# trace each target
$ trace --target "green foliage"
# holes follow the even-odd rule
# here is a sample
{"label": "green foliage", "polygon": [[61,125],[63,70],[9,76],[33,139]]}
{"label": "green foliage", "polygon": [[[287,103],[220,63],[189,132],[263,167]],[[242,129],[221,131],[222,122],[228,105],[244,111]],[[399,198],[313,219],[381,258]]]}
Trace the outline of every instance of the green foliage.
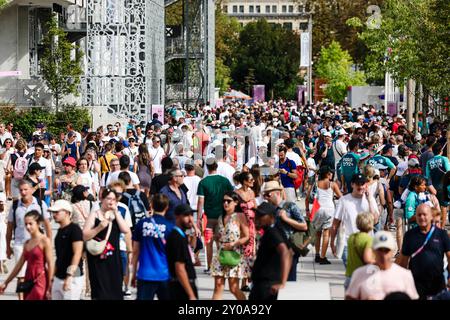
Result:
{"label": "green foliage", "polygon": [[239,43],[239,33],[241,29],[239,22],[235,18],[231,18],[222,12],[221,3],[216,3],[215,20],[215,39],[216,61],[216,68],[215,73],[216,83],[216,87],[220,88],[220,93],[222,93],[228,89],[231,82],[231,67],[235,58],[234,53]]}
{"label": "green foliage", "polygon": [[0,12],[6,4],[7,2],[7,0],[0,0]]}
{"label": "green foliage", "polygon": [[448,57],[448,49],[450,45],[449,29],[450,13],[450,2],[446,0],[386,0],[382,10],[382,23],[379,29],[363,28],[359,36],[366,44],[370,51],[366,63],[370,74],[382,73],[389,71],[398,85],[401,86],[408,79],[414,79],[419,83],[423,84],[425,90],[433,93],[435,97],[448,95],[450,86],[450,65]]}
{"label": "green foliage", "polygon": [[182,25],[183,21],[183,1],[178,1],[173,4],[165,9],[165,24],[168,25],[174,26],[175,25]]}
{"label": "green foliage", "polygon": [[216,85],[220,90],[220,94],[222,94],[229,88],[231,80],[230,73],[230,68],[224,65],[223,61],[220,58],[216,57],[215,70],[215,81]]}
{"label": "green foliage", "polygon": [[71,122],[79,132],[85,124],[91,124],[91,114],[89,109],[72,105],[62,105],[59,111],[55,112],[48,108],[40,108],[36,107],[30,108],[18,108],[11,106],[4,106],[0,107],[0,118],[4,122],[13,122],[14,124],[15,130],[20,131],[24,134],[24,137],[29,138],[35,130],[36,123],[43,123],[47,125],[48,132],[54,135],[57,135],[61,132],[66,132],[66,125]]}
{"label": "green foliage", "polygon": [[327,47],[322,47],[319,60],[315,68],[316,74],[319,78],[323,78],[327,81],[327,85],[324,91],[327,97],[334,102],[343,102],[346,96],[348,87],[354,85],[365,85],[365,78],[364,73],[357,71],[353,71],[352,68],[353,61],[350,55],[347,51],[343,50],[338,42],[334,41]]}
{"label": "green foliage", "polygon": [[317,62],[321,48],[328,45],[333,41],[339,42],[343,49],[349,52],[356,65],[362,66],[365,60],[367,49],[363,42],[359,38],[357,32],[352,26],[347,24],[347,20],[351,18],[356,17],[365,22],[368,18],[367,8],[371,5],[376,5],[380,6],[384,0],[372,0],[369,2],[366,0],[307,0],[307,3],[313,11],[313,59]]}
{"label": "green foliage", "polygon": [[266,88],[266,92],[273,92],[275,98],[280,97],[289,99],[295,97],[295,86],[303,81],[298,77],[299,65],[299,35],[278,25],[271,25],[264,19],[254,22],[252,22],[246,25],[241,32],[239,38],[239,43],[235,51],[235,57],[231,73],[233,81],[232,87],[246,92],[248,88],[246,83],[249,78],[250,70],[254,69],[254,80],[256,84],[264,84]]}
{"label": "green foliage", "polygon": [[[52,17],[48,24],[48,31],[43,40],[44,52],[40,61],[41,73],[48,88],[52,94],[57,108],[61,99],[65,96],[71,94],[78,96],[78,87],[80,83],[80,78],[83,73],[81,66],[81,59],[83,55],[80,51],[78,47],[70,43],[67,39],[67,35],[62,29],[58,27],[55,17]],[[71,60],[71,51],[76,49],[75,59]]]}

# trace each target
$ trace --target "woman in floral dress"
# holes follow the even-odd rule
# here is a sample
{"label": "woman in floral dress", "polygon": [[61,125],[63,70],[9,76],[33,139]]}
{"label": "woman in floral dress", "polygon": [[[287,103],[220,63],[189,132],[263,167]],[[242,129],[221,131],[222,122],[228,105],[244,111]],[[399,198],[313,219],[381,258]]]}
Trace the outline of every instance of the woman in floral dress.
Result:
{"label": "woman in floral dress", "polygon": [[[224,213],[219,219],[216,237],[218,238],[219,248],[213,257],[211,265],[211,273],[215,280],[215,285],[212,300],[221,300],[225,284],[225,279],[228,279],[230,291],[238,300],[246,300],[244,293],[239,288],[239,279],[250,276],[246,272],[246,262],[243,258],[243,245],[247,243],[249,239],[249,231],[246,217],[241,213],[236,213],[235,210],[239,200],[239,196],[233,192],[229,192],[224,195],[223,202]],[[241,257],[240,263],[235,267],[221,265],[219,258],[220,250],[235,251],[239,253]]]}

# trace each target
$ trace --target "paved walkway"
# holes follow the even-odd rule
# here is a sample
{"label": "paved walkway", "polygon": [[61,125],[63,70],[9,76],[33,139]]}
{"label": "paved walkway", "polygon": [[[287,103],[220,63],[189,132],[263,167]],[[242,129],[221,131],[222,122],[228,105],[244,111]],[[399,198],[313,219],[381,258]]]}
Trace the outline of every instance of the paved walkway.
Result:
{"label": "paved walkway", "polygon": [[[308,256],[300,258],[297,269],[297,281],[289,283],[279,294],[279,300],[342,300],[344,296],[343,284],[345,279],[342,261],[332,257],[330,249],[327,255],[332,264],[330,265],[321,265],[313,263],[314,255],[314,250],[311,250]],[[200,256],[203,267],[196,267],[196,270],[198,279],[197,283],[199,291],[199,298],[203,300],[208,300],[212,298],[214,286],[214,281],[211,276],[203,273],[205,262],[203,251]],[[17,296],[15,293],[16,281],[12,281],[9,285],[4,295],[0,296],[0,300],[17,300]],[[233,300],[235,299],[228,289],[228,284],[226,284],[223,296],[223,299],[228,299]],[[9,260],[7,264],[10,273],[14,266],[14,260]],[[135,289],[131,287],[132,295],[125,299],[135,299]],[[0,273],[0,283],[6,279],[7,275]],[[305,204],[303,200],[297,203],[303,209]],[[58,228],[54,223],[53,228],[55,236]],[[91,299],[87,296],[86,299]]]}

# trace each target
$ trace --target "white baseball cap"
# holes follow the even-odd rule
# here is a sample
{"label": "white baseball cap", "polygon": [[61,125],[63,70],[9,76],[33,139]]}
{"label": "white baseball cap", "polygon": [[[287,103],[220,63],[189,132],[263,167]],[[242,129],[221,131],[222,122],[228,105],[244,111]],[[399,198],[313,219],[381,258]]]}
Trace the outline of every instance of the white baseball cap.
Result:
{"label": "white baseball cap", "polygon": [[382,248],[388,249],[392,251],[396,250],[396,243],[392,234],[386,231],[378,231],[374,236],[372,248],[375,250]]}
{"label": "white baseball cap", "polygon": [[341,128],[337,133],[339,135],[347,135],[347,133],[345,129]]}
{"label": "white baseball cap", "polygon": [[331,133],[329,132],[327,132],[322,135],[325,137],[332,137]]}
{"label": "white baseball cap", "polygon": [[61,200],[56,200],[53,206],[49,207],[48,210],[50,212],[58,212],[62,210],[64,210],[70,213],[73,213],[73,209],[71,203],[66,200],[60,199]]}

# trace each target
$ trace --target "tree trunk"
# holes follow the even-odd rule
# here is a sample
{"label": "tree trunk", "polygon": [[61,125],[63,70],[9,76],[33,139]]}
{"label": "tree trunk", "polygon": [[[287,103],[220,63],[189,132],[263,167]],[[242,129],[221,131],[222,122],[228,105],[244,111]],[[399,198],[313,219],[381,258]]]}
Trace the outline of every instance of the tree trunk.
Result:
{"label": "tree trunk", "polygon": [[429,93],[426,87],[424,87],[423,90],[423,98],[422,96],[423,102],[423,130],[422,130],[424,134],[428,134],[428,128],[427,117],[429,110]]}
{"label": "tree trunk", "polygon": [[415,87],[415,81],[412,79],[408,79],[407,84],[407,112],[406,116],[407,126],[408,131],[412,131],[413,129],[413,117],[415,109],[415,101],[414,97]]}

